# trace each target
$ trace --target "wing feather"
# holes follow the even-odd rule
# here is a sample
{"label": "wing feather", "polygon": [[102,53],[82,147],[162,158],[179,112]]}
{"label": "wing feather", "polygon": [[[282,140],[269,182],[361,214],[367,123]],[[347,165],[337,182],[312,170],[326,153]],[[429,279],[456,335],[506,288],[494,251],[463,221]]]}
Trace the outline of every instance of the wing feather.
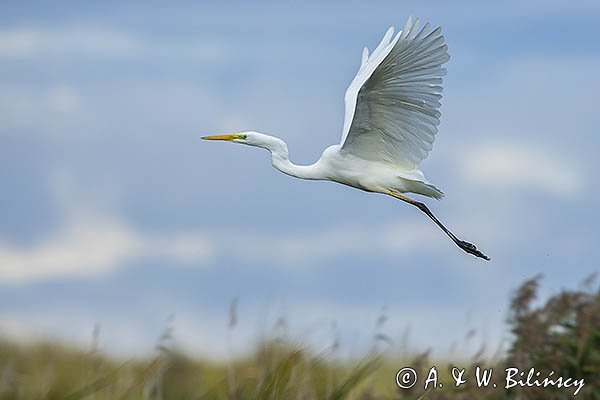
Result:
{"label": "wing feather", "polygon": [[343,151],[369,160],[389,162],[407,169],[414,169],[428,154],[432,147],[438,130],[442,92],[442,78],[447,71],[441,66],[449,60],[448,50],[439,27],[432,30],[428,23],[419,29],[419,20],[409,19],[404,29],[393,38],[393,27],[388,30],[380,43],[371,55],[364,50],[360,69],[347,90],[345,98],[346,109],[343,134],[341,143]]}

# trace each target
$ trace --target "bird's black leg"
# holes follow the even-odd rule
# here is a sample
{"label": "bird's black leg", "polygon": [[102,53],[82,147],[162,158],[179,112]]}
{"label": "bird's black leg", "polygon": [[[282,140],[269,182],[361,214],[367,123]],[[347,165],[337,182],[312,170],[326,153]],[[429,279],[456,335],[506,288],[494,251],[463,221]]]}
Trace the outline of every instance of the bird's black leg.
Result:
{"label": "bird's black leg", "polygon": [[395,192],[390,191],[389,194],[394,197],[417,207],[423,212],[439,226],[453,241],[457,246],[466,252],[478,257],[482,258],[486,260],[490,260],[490,258],[477,249],[477,247],[471,243],[458,239],[455,235],[442,224],[429,209],[425,204],[401,195]]}

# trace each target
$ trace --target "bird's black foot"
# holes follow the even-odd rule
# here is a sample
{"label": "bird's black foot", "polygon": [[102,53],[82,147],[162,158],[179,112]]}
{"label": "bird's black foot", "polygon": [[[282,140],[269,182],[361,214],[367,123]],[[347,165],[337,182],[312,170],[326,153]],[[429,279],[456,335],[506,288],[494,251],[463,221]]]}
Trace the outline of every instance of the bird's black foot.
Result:
{"label": "bird's black foot", "polygon": [[490,258],[477,249],[477,247],[473,244],[465,241],[459,240],[456,243],[460,248],[466,252],[471,254],[477,257],[482,258],[489,261],[491,259]]}

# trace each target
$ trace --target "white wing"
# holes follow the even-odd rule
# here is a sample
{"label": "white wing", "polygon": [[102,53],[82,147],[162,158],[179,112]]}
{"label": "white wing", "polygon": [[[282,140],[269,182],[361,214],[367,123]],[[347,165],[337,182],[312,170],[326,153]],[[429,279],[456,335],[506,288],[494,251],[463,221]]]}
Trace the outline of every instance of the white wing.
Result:
{"label": "white wing", "polygon": [[369,57],[367,49],[363,50],[361,67],[345,94],[345,119],[341,143],[343,151],[365,159],[377,161],[386,161],[407,169],[413,169],[426,157],[432,148],[440,116],[441,83],[446,70],[441,66],[450,59],[439,27],[431,31],[429,23],[419,30],[419,19],[413,22],[410,17],[404,29],[391,40],[394,31],[393,27],[388,30],[381,42]]}

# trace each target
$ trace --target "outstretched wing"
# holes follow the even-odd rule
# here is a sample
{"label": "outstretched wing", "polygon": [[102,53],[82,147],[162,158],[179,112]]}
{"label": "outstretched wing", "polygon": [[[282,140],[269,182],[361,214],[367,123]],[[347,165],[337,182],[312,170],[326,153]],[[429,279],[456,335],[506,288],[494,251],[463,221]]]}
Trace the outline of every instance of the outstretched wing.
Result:
{"label": "outstretched wing", "polygon": [[367,48],[363,51],[361,67],[346,92],[345,99],[345,119],[341,143],[343,151],[365,159],[377,161],[386,161],[407,169],[415,168],[428,154],[432,147],[440,120],[440,103],[442,88],[442,78],[447,71],[441,66],[450,59],[439,27],[431,31],[429,23],[419,30],[419,19],[414,22],[410,17],[405,28],[392,39],[394,28],[390,28],[378,46],[369,57]]}

